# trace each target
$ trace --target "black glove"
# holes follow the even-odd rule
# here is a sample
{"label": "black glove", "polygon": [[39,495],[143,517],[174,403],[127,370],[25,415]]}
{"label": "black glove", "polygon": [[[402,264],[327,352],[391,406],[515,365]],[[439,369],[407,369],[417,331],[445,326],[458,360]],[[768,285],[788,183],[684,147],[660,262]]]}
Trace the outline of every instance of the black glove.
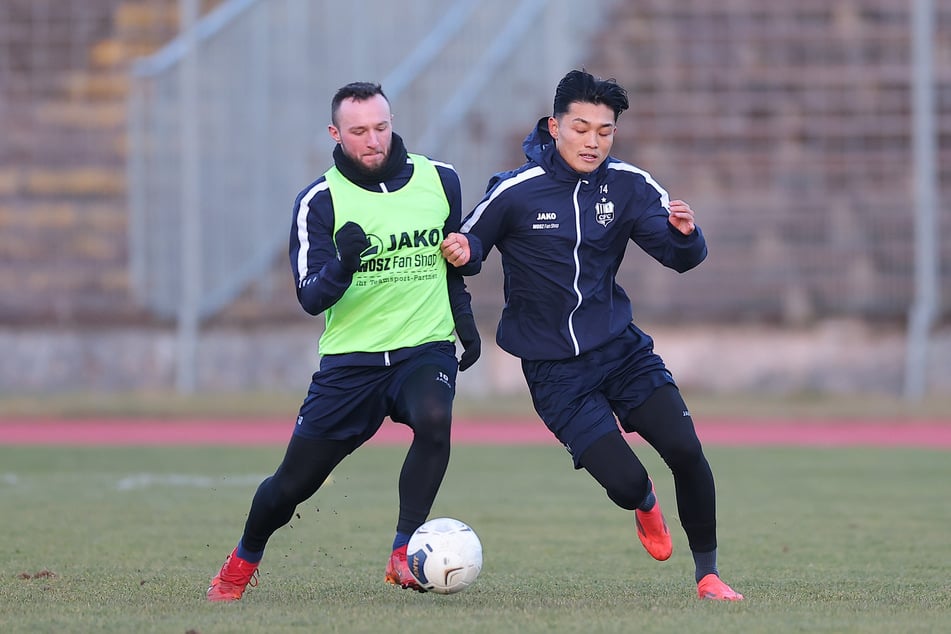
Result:
{"label": "black glove", "polygon": [[464,371],[470,367],[477,361],[481,354],[481,339],[474,319],[471,314],[465,314],[458,317],[455,322],[455,331],[464,350],[459,361],[459,370]]}
{"label": "black glove", "polygon": [[368,247],[368,241],[364,230],[356,222],[348,221],[337,231],[334,237],[340,262],[345,271],[352,273],[359,269],[361,264],[361,253]]}

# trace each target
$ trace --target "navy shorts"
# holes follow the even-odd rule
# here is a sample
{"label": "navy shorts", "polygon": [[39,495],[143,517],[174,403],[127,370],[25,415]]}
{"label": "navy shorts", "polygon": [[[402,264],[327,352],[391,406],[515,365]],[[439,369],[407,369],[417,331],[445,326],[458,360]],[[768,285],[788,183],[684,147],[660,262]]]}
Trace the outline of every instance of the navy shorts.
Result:
{"label": "navy shorts", "polygon": [[[390,366],[339,366],[314,372],[308,394],[300,408],[294,435],[310,439],[335,440],[352,440],[356,448],[374,436],[388,415],[393,421],[413,425],[408,418],[407,398],[440,399],[451,404],[455,394],[457,367],[454,344],[448,342],[443,345],[434,345],[407,359]],[[432,380],[414,381],[414,385],[422,385],[422,389],[408,395],[402,390],[404,383],[418,372],[429,373]]]}
{"label": "navy shorts", "polygon": [[642,404],[656,388],[666,384],[675,384],[662,359],[653,352],[653,340],[631,323],[621,335],[598,348],[568,359],[549,361],[522,361],[522,367],[536,411],[550,430],[572,455],[575,468],[580,468],[579,459],[592,443],[606,434],[618,430],[618,419],[625,420],[630,412]]}

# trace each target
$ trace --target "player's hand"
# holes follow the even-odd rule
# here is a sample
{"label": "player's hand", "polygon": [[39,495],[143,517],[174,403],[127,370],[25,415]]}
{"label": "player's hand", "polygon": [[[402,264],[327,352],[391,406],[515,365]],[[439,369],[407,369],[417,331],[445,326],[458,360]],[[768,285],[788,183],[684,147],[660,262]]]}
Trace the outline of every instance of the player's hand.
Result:
{"label": "player's hand", "polygon": [[448,234],[441,244],[441,252],[444,258],[451,264],[456,267],[461,267],[468,263],[471,255],[468,238],[465,234],[453,232]]}
{"label": "player's hand", "polygon": [[342,266],[347,272],[352,273],[360,268],[361,260],[361,254],[368,246],[367,236],[360,225],[348,220],[337,232],[334,238],[338,253],[338,257]]}
{"label": "player's hand", "polygon": [[688,204],[681,200],[674,200],[670,202],[668,220],[674,227],[684,235],[690,235],[695,230],[694,213]]}
{"label": "player's hand", "polygon": [[455,323],[455,327],[456,333],[464,350],[459,361],[459,370],[464,371],[470,367],[477,361],[481,354],[481,340],[473,315],[467,314],[458,317]]}

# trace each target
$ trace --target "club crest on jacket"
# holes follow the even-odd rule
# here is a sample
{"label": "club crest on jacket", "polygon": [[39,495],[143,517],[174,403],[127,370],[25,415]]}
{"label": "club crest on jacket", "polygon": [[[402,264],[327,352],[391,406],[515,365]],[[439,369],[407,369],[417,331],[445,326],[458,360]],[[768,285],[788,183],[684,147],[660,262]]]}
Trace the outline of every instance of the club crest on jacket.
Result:
{"label": "club crest on jacket", "polygon": [[603,200],[595,205],[596,217],[597,222],[605,227],[614,220],[614,203],[603,198],[601,199]]}

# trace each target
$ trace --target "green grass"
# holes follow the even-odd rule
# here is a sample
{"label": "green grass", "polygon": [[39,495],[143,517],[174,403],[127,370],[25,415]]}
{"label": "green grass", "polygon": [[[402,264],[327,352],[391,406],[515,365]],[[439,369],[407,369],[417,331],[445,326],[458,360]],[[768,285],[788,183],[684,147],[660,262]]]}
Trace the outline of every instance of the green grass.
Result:
{"label": "green grass", "polygon": [[[260,585],[235,604],[209,604],[202,598],[209,579],[238,539],[256,482],[276,466],[283,448],[0,448],[0,632],[159,632],[163,633],[286,632],[731,632],[940,632],[951,622],[951,505],[948,498],[951,464],[948,453],[901,449],[710,449],[708,453],[718,479],[721,572],[748,600],[738,605],[696,601],[691,562],[682,531],[676,527],[674,556],[666,563],[653,562],[635,539],[630,516],[612,505],[586,473],[574,471],[559,447],[457,447],[433,514],[456,516],[474,526],[485,546],[485,567],[476,585],[461,594],[446,596],[401,591],[381,581],[396,515],[395,479],[405,448],[368,446],[348,458],[316,496],[300,506],[293,522],[274,535],[263,563]],[[641,449],[672,525],[678,525],[670,477],[651,451]]]}

